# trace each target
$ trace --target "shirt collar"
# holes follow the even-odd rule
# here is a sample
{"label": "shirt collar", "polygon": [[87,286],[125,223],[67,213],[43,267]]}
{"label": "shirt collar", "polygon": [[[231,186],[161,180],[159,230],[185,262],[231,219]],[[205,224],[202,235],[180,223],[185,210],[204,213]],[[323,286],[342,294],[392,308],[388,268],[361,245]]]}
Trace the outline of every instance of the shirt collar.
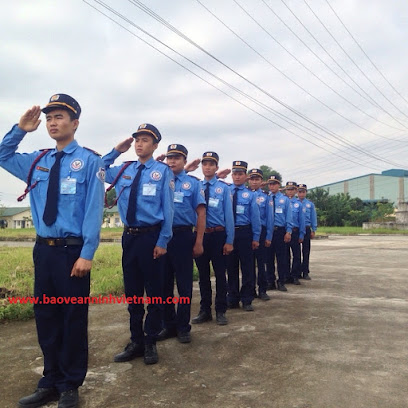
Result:
{"label": "shirt collar", "polygon": [[[72,142],[63,148],[64,153],[67,154],[73,153],[78,147],[78,142],[75,140],[72,141]],[[56,148],[51,152],[52,157],[53,156],[59,151]]]}
{"label": "shirt collar", "polygon": [[[152,167],[152,164],[153,166],[154,162],[156,162],[152,156],[148,161],[144,163],[145,167],[148,168]],[[138,168],[142,163],[141,164],[138,160],[136,168]]]}

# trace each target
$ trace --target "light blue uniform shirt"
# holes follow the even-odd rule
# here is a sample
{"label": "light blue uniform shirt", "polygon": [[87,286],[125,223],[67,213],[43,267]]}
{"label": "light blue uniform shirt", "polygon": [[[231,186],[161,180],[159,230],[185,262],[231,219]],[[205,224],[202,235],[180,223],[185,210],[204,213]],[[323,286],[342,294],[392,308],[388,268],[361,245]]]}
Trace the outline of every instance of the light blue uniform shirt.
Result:
{"label": "light blue uniform shirt", "polygon": [[274,213],[274,227],[285,227],[286,232],[292,233],[292,213],[288,197],[284,195],[279,191],[276,195],[271,193],[269,197],[270,199],[269,203],[273,208],[273,198],[275,195],[275,206],[273,213]]}
{"label": "light blue uniform shirt", "polygon": [[259,207],[256,201],[256,195],[244,185],[236,186],[234,184],[230,186],[230,193],[233,197],[235,189],[238,189],[237,200],[236,219],[235,226],[251,225],[253,234],[253,241],[259,241],[261,232],[261,223]]}
{"label": "light blue uniform shirt", "polygon": [[[163,248],[167,248],[167,245],[172,236],[172,228],[174,213],[174,184],[173,173],[167,165],[151,158],[144,165],[139,183],[137,195],[136,222],[136,227],[146,227],[161,224],[161,230],[156,245]],[[130,192],[132,183],[141,163],[137,161],[130,164],[125,170],[117,182],[115,187],[118,199],[118,209],[123,223],[127,225],[126,219]],[[121,153],[114,149],[102,158],[104,162],[106,170],[106,182],[112,183],[124,165],[111,167],[116,158],[120,156]]]}
{"label": "light blue uniform shirt", "polygon": [[273,230],[274,222],[272,208],[269,204],[269,198],[268,194],[264,192],[260,187],[258,190],[253,191],[256,197],[256,201],[259,207],[261,223],[262,226],[266,228],[266,235],[265,239],[271,241],[273,236]]}
{"label": "light blue uniform shirt", "polygon": [[[45,238],[83,237],[84,243],[80,256],[85,259],[92,260],[99,243],[99,234],[102,222],[104,201],[104,166],[100,157],[92,151],[79,146],[76,139],[63,149],[65,153],[61,160],[60,175],[60,193],[58,202],[57,217],[54,224],[47,226],[42,220],[46,202],[49,177],[51,168],[55,162],[56,148],[50,151],[42,157],[36,165],[32,175],[31,184],[37,182],[36,186],[30,192],[31,211],[35,228],[38,235]],[[21,180],[26,181],[33,161],[39,156],[41,152],[27,153],[22,154],[16,153],[19,144],[26,134],[16,124],[5,137],[0,145],[0,166]]]}
{"label": "light blue uniform shirt", "polygon": [[317,215],[314,203],[306,198],[302,201],[304,216],[305,214],[305,223],[306,227],[311,227],[312,231],[316,231],[317,229]]}
{"label": "light blue uniform shirt", "polygon": [[200,205],[206,204],[201,182],[193,176],[188,175],[184,170],[177,175],[174,175],[175,179],[174,204],[174,215],[173,226],[195,226],[197,222],[197,217],[196,208]]}
{"label": "light blue uniform shirt", "polygon": [[210,181],[205,180],[201,181],[204,191],[209,183],[209,201],[206,216],[206,228],[212,228],[219,226],[225,227],[226,231],[226,243],[232,245],[233,245],[235,231],[234,230],[234,221],[231,196],[229,186],[223,181],[213,177]]}
{"label": "light blue uniform shirt", "polygon": [[305,219],[301,201],[297,198],[295,197],[290,198],[289,199],[292,211],[292,228],[295,227],[299,228],[299,239],[303,239],[306,232],[305,227]]}

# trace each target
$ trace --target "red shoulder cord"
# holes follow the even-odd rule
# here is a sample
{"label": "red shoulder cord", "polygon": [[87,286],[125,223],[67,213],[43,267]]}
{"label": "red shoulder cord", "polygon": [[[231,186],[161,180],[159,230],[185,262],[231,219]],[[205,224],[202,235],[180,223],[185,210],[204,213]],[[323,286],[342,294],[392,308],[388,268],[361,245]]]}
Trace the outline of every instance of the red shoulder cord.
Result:
{"label": "red shoulder cord", "polygon": [[107,194],[116,184],[119,179],[122,175],[125,170],[131,164],[135,162],[131,161],[130,161],[125,163],[123,166],[119,171],[117,175],[109,187],[106,189],[105,196],[104,201],[105,199],[105,208],[111,209],[112,208],[116,205],[119,199],[119,198],[123,191],[124,187],[121,190],[114,201],[112,205],[109,206],[107,200]]}
{"label": "red shoulder cord", "polygon": [[43,156],[53,149],[44,149],[34,160],[30,168],[27,179],[27,185],[23,194],[17,198],[17,201],[20,202],[24,200],[26,196],[38,183],[38,181],[35,181],[31,186],[31,181],[32,175],[36,165]]}

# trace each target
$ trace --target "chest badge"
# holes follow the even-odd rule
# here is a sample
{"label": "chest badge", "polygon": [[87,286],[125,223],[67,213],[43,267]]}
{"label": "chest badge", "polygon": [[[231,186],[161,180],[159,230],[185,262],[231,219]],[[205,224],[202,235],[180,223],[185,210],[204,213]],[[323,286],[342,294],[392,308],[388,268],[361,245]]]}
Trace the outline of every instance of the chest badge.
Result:
{"label": "chest badge", "polygon": [[75,159],[71,162],[70,167],[72,171],[78,171],[83,168],[84,164],[83,160],[76,158],[78,159]]}

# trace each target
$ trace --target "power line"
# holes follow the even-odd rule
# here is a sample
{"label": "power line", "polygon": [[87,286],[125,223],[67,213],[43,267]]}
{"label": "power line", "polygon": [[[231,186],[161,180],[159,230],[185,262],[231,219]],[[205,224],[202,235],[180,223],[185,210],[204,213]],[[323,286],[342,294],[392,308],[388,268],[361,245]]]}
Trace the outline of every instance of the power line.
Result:
{"label": "power line", "polygon": [[334,14],[347,32],[362,52],[372,65],[383,78],[396,93],[407,103],[408,103],[408,101],[392,84],[385,76],[376,65],[364,50],[362,47],[344,23],[336,12],[331,5],[328,0],[325,0],[328,5]]}

